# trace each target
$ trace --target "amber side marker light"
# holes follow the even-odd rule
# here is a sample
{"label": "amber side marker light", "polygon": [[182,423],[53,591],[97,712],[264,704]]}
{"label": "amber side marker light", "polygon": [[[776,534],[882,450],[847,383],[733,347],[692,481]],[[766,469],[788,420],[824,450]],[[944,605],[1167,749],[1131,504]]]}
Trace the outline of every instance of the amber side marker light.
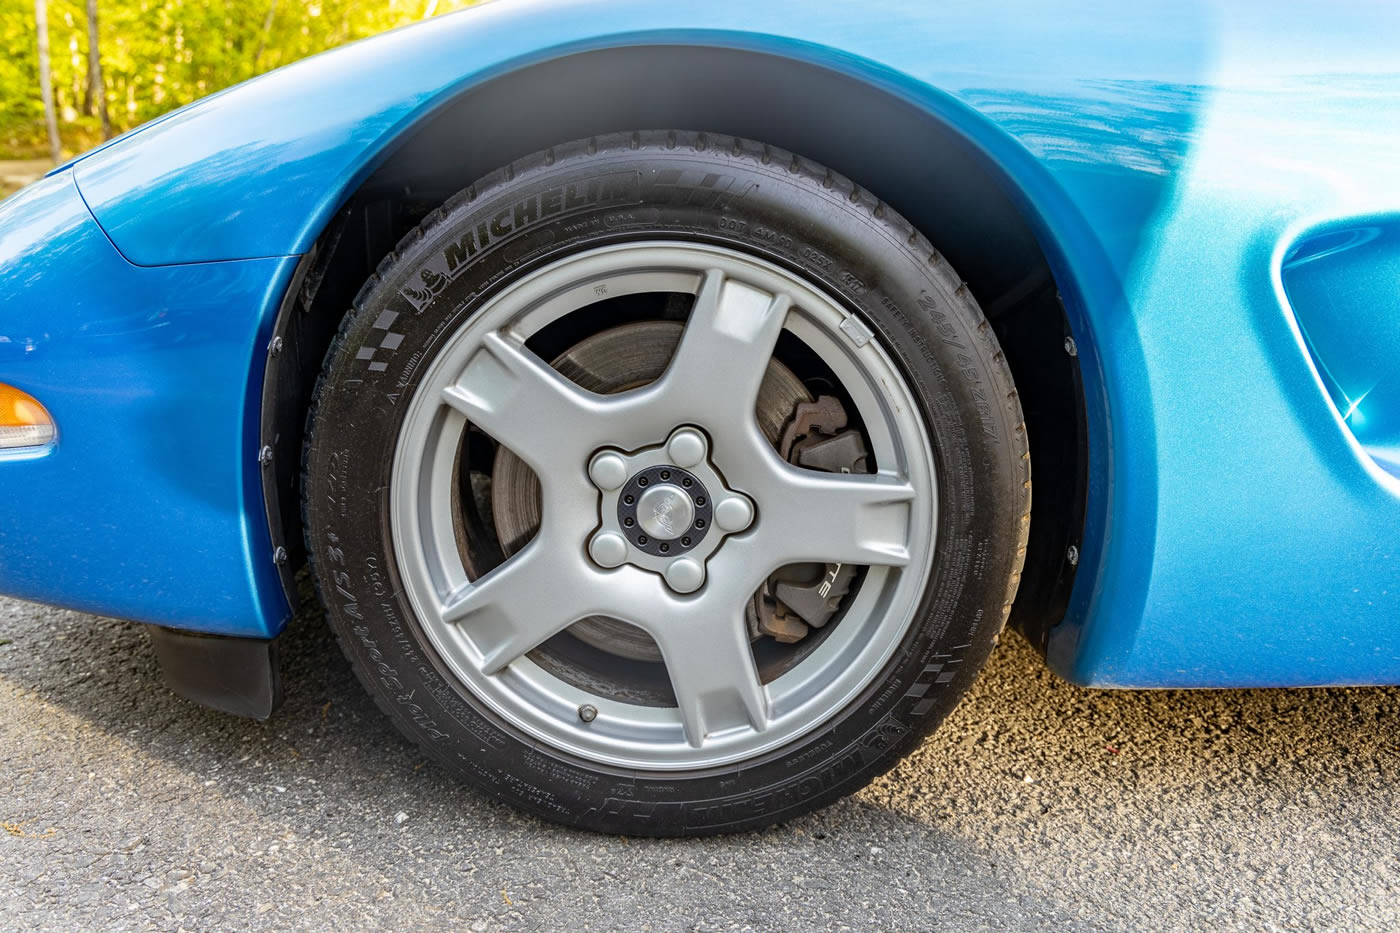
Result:
{"label": "amber side marker light", "polygon": [[13,387],[0,383],[0,451],[44,446],[52,442],[56,434],[54,422],[45,408],[31,396]]}

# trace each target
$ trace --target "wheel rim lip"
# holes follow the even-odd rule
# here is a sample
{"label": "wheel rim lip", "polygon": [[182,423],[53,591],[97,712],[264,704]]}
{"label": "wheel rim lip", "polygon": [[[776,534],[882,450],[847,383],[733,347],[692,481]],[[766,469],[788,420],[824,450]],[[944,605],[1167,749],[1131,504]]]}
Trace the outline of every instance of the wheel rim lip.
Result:
{"label": "wheel rim lip", "polygon": [[[777,265],[733,249],[701,243],[661,240],[603,246],[560,258],[504,287],[450,335],[428,364],[411,395],[395,446],[390,486],[391,536],[404,594],[444,667],[462,686],[504,720],[556,750],[600,765],[656,771],[690,770],[728,765],[772,751],[827,723],[873,680],[895,651],[916,616],[932,566],[937,507],[937,481],[932,445],[905,378],[876,338],[858,346],[840,327],[851,313],[814,284]],[[687,744],[676,709],[638,706],[589,693],[558,679],[524,656],[494,676],[481,673],[479,656],[462,626],[441,621],[435,610],[444,592],[465,581],[450,514],[424,505],[440,499],[444,466],[450,470],[465,420],[439,405],[440,390],[455,378],[486,334],[505,329],[524,340],[559,318],[598,300],[594,289],[606,280],[610,297],[631,291],[696,291],[702,272],[717,267],[746,282],[784,289],[795,297],[787,328],[825,361],[851,395],[866,425],[878,463],[894,465],[916,488],[915,507],[910,510],[909,563],[902,568],[870,566],[838,625],[809,656],[764,686],[771,708],[766,730],[735,729],[709,736],[700,749]],[[581,723],[576,710],[585,703],[599,710],[593,722]]]}

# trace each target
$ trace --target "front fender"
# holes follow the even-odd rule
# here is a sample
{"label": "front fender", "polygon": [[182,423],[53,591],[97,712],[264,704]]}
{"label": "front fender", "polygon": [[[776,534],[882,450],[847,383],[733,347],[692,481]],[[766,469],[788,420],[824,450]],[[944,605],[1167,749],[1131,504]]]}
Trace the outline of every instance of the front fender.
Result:
{"label": "front fender", "polygon": [[[1351,440],[1330,401],[1277,284],[1273,256],[1304,227],[1356,215],[1400,215],[1395,128],[1400,122],[1393,43],[1399,10],[1372,4],[1043,3],[1038,0],[993,0],[975,5],[879,0],[856,5],[721,0],[695,5],[613,0],[590,4],[513,0],[458,14],[313,58],[199,103],[78,161],[72,169],[83,195],[120,254],[137,266],[294,256],[306,252],[338,208],[406,132],[455,97],[497,76],[571,53],[632,45],[713,45],[800,60],[843,73],[906,100],[965,136],[1013,187],[1052,266],[1080,346],[1092,460],[1086,533],[1069,614],[1050,639],[1050,663],[1072,680],[1103,685],[1186,686],[1400,682],[1400,581],[1396,573],[1400,494]],[[243,341],[222,360],[220,410],[245,432],[218,444],[216,455],[254,456],[257,438],[243,402],[263,373],[261,353],[275,310],[269,289],[285,287],[292,261],[272,258],[234,310],[206,308]],[[161,289],[203,274],[183,265]],[[245,540],[245,569],[261,558]]]}
{"label": "front fender", "polygon": [[0,379],[40,398],[57,424],[57,442],[38,455],[0,456],[0,593],[97,613],[211,632],[267,637],[280,630],[289,612],[274,567],[269,535],[260,513],[256,452],[244,448],[242,425],[255,430],[258,399],[246,380],[263,324],[278,302],[294,262],[268,259],[149,268],[135,267],[118,254],[84,205],[69,173],[61,171],[0,204]]}
{"label": "front fender", "polygon": [[[1193,97],[1174,92],[1196,80],[1209,36],[1191,4],[1149,3],[1106,22],[1089,4],[1048,12],[1035,0],[1004,0],[971,8],[895,0],[876,0],[856,11],[844,5],[720,0],[697,7],[629,0],[590,4],[529,2],[492,4],[314,57],[202,101],[77,162],[73,170],[87,202],[122,254],[135,265],[154,265],[304,254],[336,211],[408,131],[455,98],[492,78],[569,54],[617,47],[672,44],[737,49],[793,59],[840,72],[910,102],[962,134],[1010,181],[1054,264],[1080,345],[1096,472],[1090,484],[1090,531],[1082,543],[1081,578],[1109,581],[1079,588],[1072,615],[1087,616],[1091,599],[1112,601],[1121,616],[1137,616],[1143,589],[1114,583],[1149,574],[1151,551],[1102,552],[1103,529],[1116,524],[1150,532],[1155,517],[1150,418],[1125,414],[1142,427],[1120,450],[1111,451],[1109,399],[1120,398],[1143,410],[1151,406],[1132,321],[1125,314],[1120,273],[1130,265],[1149,217],[1169,192],[1190,122]],[[1109,504],[1109,464],[1141,476],[1133,497]],[[1111,82],[1145,67],[1169,90]],[[1101,308],[1113,323],[1101,340],[1089,308]],[[1080,41],[1092,28],[1113,41],[1094,45]],[[1114,366],[1100,370],[1097,352],[1111,353]],[[1121,48],[1148,50],[1127,59]]]}

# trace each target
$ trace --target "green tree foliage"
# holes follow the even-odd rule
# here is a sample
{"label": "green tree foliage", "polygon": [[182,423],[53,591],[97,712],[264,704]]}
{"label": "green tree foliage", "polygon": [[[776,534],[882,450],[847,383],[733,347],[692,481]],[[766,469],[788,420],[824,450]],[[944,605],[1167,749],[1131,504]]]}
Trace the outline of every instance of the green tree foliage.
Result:
{"label": "green tree foliage", "polygon": [[[114,132],[121,132],[199,98],[273,68],[350,41],[468,5],[474,0],[98,0],[101,60],[105,78],[105,94]],[[39,156],[47,149],[38,76],[37,41],[33,0],[0,0],[0,159]],[[88,76],[86,0],[49,0],[48,15],[53,64],[53,87],[65,149],[80,152],[101,139],[98,117],[83,115]]]}

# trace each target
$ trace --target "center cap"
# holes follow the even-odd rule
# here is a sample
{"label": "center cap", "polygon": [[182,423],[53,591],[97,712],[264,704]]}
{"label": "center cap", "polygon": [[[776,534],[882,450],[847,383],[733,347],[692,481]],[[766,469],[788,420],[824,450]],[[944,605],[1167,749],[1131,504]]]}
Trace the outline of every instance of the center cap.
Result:
{"label": "center cap", "polygon": [[634,548],[649,555],[676,557],[697,548],[707,536],[712,525],[713,507],[706,485],[692,472],[665,462],[638,471],[622,486],[617,501],[617,517],[623,533]]}
{"label": "center cap", "polygon": [[695,508],[690,496],[677,486],[669,484],[654,485],[643,492],[637,503],[637,522],[648,535],[658,539],[673,540],[690,530],[695,518]]}
{"label": "center cap", "polygon": [[754,502],[745,495],[729,488],[708,458],[708,438],[695,427],[683,426],[674,430],[664,444],[631,452],[610,448],[600,449],[589,459],[588,476],[600,494],[600,526],[588,538],[588,553],[595,563],[609,570],[626,564],[659,573],[673,592],[688,594],[697,591],[705,582],[706,563],[727,536],[744,532],[755,520]]}

